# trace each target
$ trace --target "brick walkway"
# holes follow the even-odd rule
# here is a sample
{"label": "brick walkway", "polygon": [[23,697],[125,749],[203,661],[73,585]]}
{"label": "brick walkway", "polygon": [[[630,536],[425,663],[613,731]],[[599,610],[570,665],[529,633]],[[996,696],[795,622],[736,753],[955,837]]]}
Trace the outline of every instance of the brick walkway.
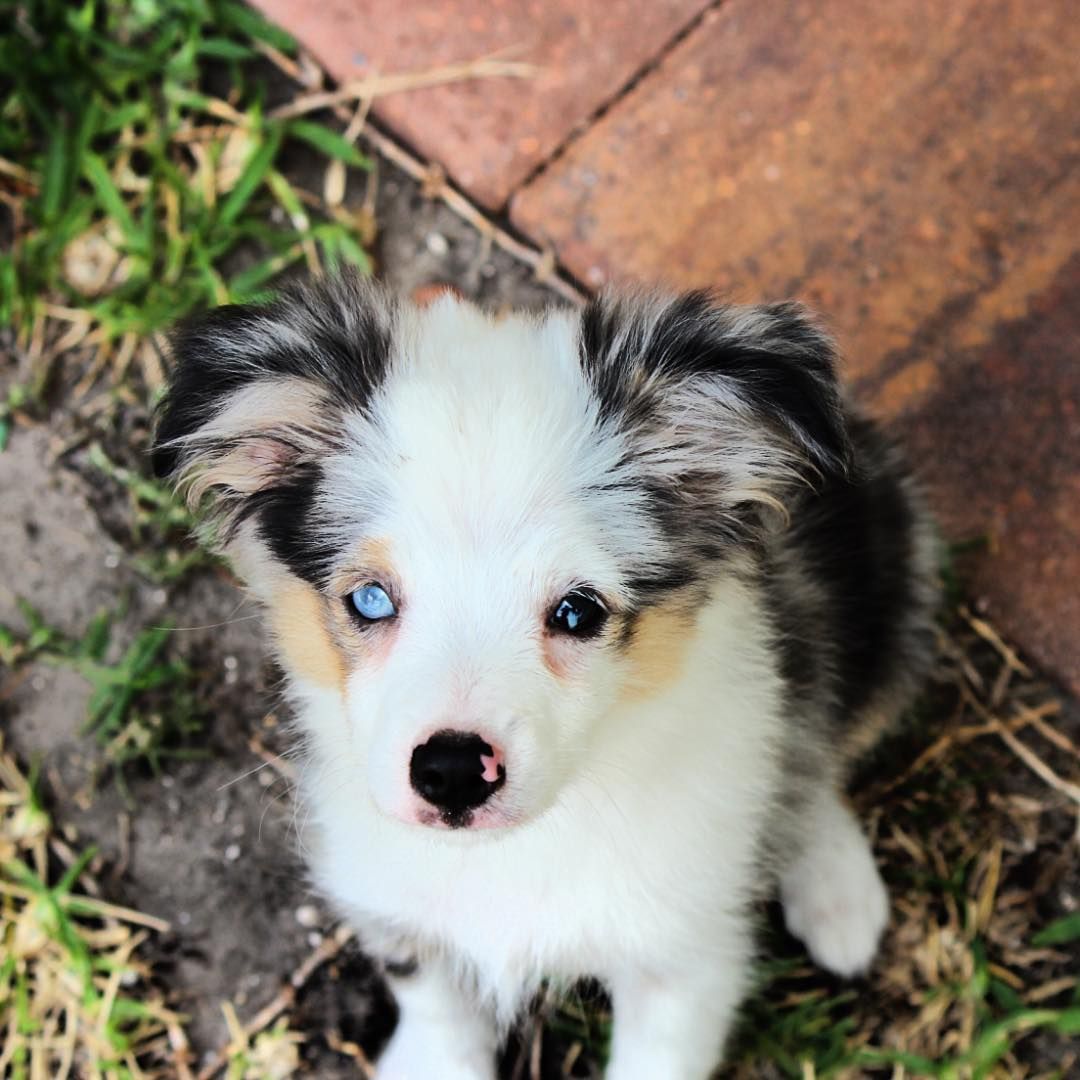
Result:
{"label": "brick walkway", "polygon": [[533,79],[481,79],[387,97],[375,107],[383,123],[449,174],[478,204],[510,221],[590,288],[621,278],[714,286],[740,299],[800,296],[826,313],[843,345],[860,397],[906,433],[951,538],[984,541],[971,566],[973,585],[993,616],[1044,664],[1080,691],[1080,95],[1080,23],[1069,0],[897,0],[889,5],[871,0],[649,0],[260,0],[261,8],[301,39],[337,79],[428,69],[497,53],[538,65]]}

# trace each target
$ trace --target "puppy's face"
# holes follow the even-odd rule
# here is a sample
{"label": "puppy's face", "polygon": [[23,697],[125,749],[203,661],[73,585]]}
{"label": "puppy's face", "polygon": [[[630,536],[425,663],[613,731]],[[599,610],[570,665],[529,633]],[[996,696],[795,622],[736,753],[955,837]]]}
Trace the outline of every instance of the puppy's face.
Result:
{"label": "puppy's face", "polygon": [[332,694],[342,705],[338,777],[352,772],[384,813],[423,827],[511,827],[543,812],[588,764],[616,704],[679,676],[678,646],[716,574],[800,479],[814,471],[842,468],[845,450],[828,341],[793,307],[718,309],[699,294],[672,300],[600,301],[583,312],[494,320],[451,298],[422,311],[395,302],[372,286],[349,279],[299,293],[265,308],[226,308],[180,328],[173,337],[176,371],[158,426],[155,465],[205,508],[214,539],[268,606],[281,660],[300,691]]}

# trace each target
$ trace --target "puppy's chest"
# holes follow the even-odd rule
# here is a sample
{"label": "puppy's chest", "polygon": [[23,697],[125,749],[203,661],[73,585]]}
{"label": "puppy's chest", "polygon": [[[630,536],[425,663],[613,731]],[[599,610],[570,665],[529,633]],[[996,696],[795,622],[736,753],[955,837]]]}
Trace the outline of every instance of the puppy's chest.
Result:
{"label": "puppy's chest", "polygon": [[645,801],[616,808],[591,798],[556,820],[542,819],[533,826],[490,843],[439,844],[416,832],[375,835],[364,853],[365,872],[352,861],[324,880],[354,918],[372,917],[454,950],[493,981],[502,983],[514,974],[575,977],[586,974],[604,976],[632,957],[639,961],[683,950],[745,885],[752,828],[732,832],[713,806],[669,803],[662,817]]}
{"label": "puppy's chest", "polygon": [[537,852],[493,852],[478,844],[454,853],[460,857],[429,860],[425,871],[382,875],[378,885],[366,891],[360,903],[377,914],[414,926],[417,936],[449,947],[498,982],[510,971],[569,977],[604,973],[615,959],[634,949],[633,940],[644,934],[654,937],[659,928],[646,929],[652,917],[651,906],[641,902],[648,893],[658,891],[641,878],[642,864],[629,858],[596,860],[594,853],[567,845],[562,857],[538,861]]}
{"label": "puppy's chest", "polygon": [[[432,903],[414,911],[420,925],[430,929],[481,968],[490,971],[539,968],[547,975],[575,975],[585,970],[595,970],[602,958],[620,950],[620,942],[599,901],[597,882],[569,867],[549,867],[545,872],[516,872],[508,867],[496,875],[484,875],[482,870],[467,872],[453,881],[448,889],[430,897]],[[429,920],[433,905],[440,910],[437,919]]]}

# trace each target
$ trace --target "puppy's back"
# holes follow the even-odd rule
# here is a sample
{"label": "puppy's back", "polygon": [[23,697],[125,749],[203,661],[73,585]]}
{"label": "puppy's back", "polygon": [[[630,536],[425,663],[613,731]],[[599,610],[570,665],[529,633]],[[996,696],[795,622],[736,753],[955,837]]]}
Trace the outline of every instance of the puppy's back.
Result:
{"label": "puppy's back", "polygon": [[814,729],[808,733],[825,740],[847,760],[866,749],[910,702],[929,669],[934,654],[934,616],[938,601],[939,544],[928,511],[899,451],[873,423],[851,410],[847,422],[853,450],[853,465],[847,476],[831,475],[805,491],[791,507],[789,526],[773,534],[767,544],[764,584],[781,651],[782,668],[793,706]]}

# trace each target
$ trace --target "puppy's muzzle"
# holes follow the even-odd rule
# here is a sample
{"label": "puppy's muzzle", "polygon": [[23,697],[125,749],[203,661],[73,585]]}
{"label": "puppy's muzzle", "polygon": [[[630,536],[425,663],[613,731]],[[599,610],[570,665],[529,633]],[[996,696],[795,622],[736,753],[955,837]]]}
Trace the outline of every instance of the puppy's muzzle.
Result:
{"label": "puppy's muzzle", "polygon": [[472,810],[478,808],[504,785],[506,777],[506,770],[502,751],[487,742],[477,734],[457,731],[440,731],[413,750],[410,765],[410,781],[415,791],[427,802],[439,810],[447,824],[467,824]]}

